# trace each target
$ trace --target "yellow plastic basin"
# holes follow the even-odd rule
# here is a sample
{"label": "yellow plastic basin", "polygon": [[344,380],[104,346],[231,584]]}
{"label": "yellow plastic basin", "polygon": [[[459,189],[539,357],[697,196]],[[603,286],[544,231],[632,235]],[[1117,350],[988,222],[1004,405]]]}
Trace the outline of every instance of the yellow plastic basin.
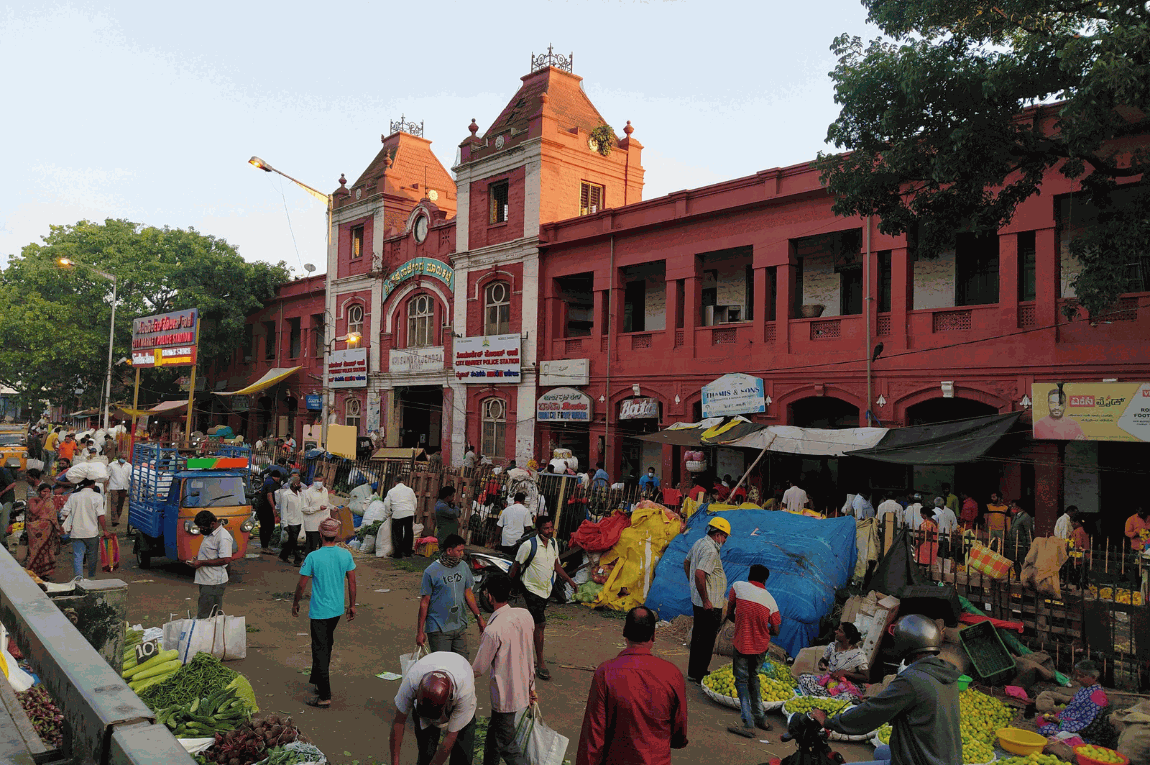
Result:
{"label": "yellow plastic basin", "polygon": [[998,730],[997,735],[1000,747],[1011,753],[1024,756],[1041,752],[1047,743],[1047,739],[1043,736],[1033,732],[1011,727],[1007,727]]}

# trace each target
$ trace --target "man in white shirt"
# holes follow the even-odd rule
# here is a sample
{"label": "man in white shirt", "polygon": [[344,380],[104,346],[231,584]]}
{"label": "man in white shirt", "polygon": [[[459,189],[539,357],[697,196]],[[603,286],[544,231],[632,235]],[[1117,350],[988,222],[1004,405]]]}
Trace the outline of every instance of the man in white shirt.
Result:
{"label": "man in white shirt", "polygon": [[533,635],[536,657],[536,677],[543,680],[550,680],[551,676],[546,666],[544,655],[545,608],[551,593],[553,576],[557,575],[575,589],[579,588],[559,563],[558,543],[553,539],[554,525],[550,518],[539,518],[537,526],[537,536],[525,541],[520,545],[509,574],[512,580],[521,579],[524,590],[525,607],[531,615],[535,626]]}
{"label": "man in white shirt", "polygon": [[[394,699],[395,708],[390,739],[391,763],[398,765],[407,719],[414,714],[414,725],[418,751],[417,765],[429,765],[433,760],[440,765],[449,761],[471,763],[474,752],[474,718],[477,707],[473,669],[467,659],[453,652],[434,652],[419,660],[409,668]],[[445,729],[446,735],[440,744],[441,732]]]}
{"label": "man in white shirt", "polygon": [[894,522],[901,520],[903,509],[902,505],[891,496],[887,495],[877,508],[876,518],[880,520],[889,515]]}
{"label": "man in white shirt", "polygon": [[132,466],[120,455],[109,467],[109,481],[108,485],[109,501],[112,518],[112,526],[117,527],[131,481]]}
{"label": "man in white shirt", "polygon": [[784,492],[782,500],[784,509],[793,512],[800,512],[810,505],[809,495],[792,480],[788,482],[789,488]]}
{"label": "man in white shirt", "polygon": [[71,536],[73,551],[74,573],[76,577],[83,577],[84,572],[85,555],[87,559],[87,579],[95,579],[99,558],[99,544],[101,538],[109,536],[105,520],[104,498],[94,490],[94,481],[84,480],[80,485],[82,489],[72,495],[61,510],[61,515],[64,519],[63,532]]}
{"label": "man in white shirt", "polygon": [[514,503],[504,509],[497,522],[497,526],[502,529],[500,550],[508,555],[514,555],[517,551],[519,542],[522,538],[527,528],[534,525],[535,518],[524,504],[527,495],[523,492],[515,493]]}
{"label": "man in white shirt", "polygon": [[313,482],[303,493],[303,499],[301,507],[303,526],[306,535],[307,543],[306,553],[310,553],[322,546],[319,530],[321,522],[330,517],[330,507],[331,503],[328,491],[323,485],[321,479],[315,478]]}
{"label": "man in white shirt", "polygon": [[857,520],[866,520],[874,517],[875,511],[873,506],[870,501],[868,496],[861,492],[855,496],[852,505],[853,513]]}
{"label": "man in white shirt", "polygon": [[923,497],[920,493],[916,493],[912,496],[912,500],[905,510],[903,516],[903,524],[908,527],[916,531],[920,529],[922,524],[921,510]]}
{"label": "man in white shirt", "polygon": [[202,510],[194,517],[194,522],[203,536],[196,559],[186,561],[195,571],[194,581],[199,587],[197,619],[205,619],[222,612],[224,592],[229,579],[225,566],[233,561],[234,544],[230,534],[210,511]]}
{"label": "man in white shirt", "polygon": [[289,557],[293,558],[294,564],[297,568],[302,564],[303,556],[299,547],[298,538],[304,522],[302,485],[299,473],[293,473],[291,478],[277,502],[280,513],[280,521],[281,527],[287,538],[282,547],[280,555],[280,560],[287,564]]}
{"label": "man in white shirt", "polygon": [[1073,521],[1079,510],[1075,504],[1067,506],[1063,515],[1059,517],[1055,525],[1053,534],[1056,538],[1068,540],[1071,536],[1073,531]]}
{"label": "man in white shirt", "polygon": [[394,558],[412,557],[414,540],[413,535],[414,516],[416,511],[416,496],[413,490],[405,485],[402,481],[398,481],[388,492],[384,501],[384,515],[392,519],[392,532],[394,548]]}

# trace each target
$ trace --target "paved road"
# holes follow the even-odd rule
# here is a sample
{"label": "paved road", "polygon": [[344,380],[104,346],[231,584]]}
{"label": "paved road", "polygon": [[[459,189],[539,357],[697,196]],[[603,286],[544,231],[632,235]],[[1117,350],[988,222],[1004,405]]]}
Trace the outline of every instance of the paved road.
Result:
{"label": "paved road", "polygon": [[[293,619],[289,607],[299,571],[271,556],[259,555],[234,564],[224,603],[227,613],[245,616],[249,630],[247,659],[228,664],[251,680],[262,709],[290,715],[335,764],[389,762],[387,742],[397,682],[378,679],[375,675],[386,670],[399,672],[399,654],[413,650],[420,570],[431,561],[415,558],[415,566],[357,555],[360,607],[356,621],[338,626],[332,670],[335,700],[330,710],[311,709],[302,703],[312,687],[306,682],[311,659],[305,603],[300,619]],[[554,680],[540,683],[541,708],[549,725],[571,739],[567,757],[573,760],[593,667],[623,649],[622,619],[607,617],[578,605],[558,606],[551,604],[546,654]],[[742,739],[726,732],[727,725],[737,723],[738,713],[710,702],[698,687],[688,685],[690,746],[672,754],[673,765],[755,765],[794,751],[794,745],[778,743],[785,720],[776,714],[770,718],[776,730],[762,735],[772,743]],[[197,591],[189,570],[177,564],[158,563],[148,570],[139,570],[126,539],[121,539],[124,565],[118,575],[131,586],[130,621],[154,627],[194,610]],[[681,643],[671,644],[656,637],[655,652],[685,671],[688,651]],[[849,744],[839,748],[849,762],[868,759],[870,746]],[[486,680],[480,680],[479,714],[488,714],[490,699]],[[415,763],[414,739],[409,734],[405,740],[403,763]],[[70,550],[65,548],[60,558],[57,580],[71,569]],[[472,657],[479,640],[476,627],[471,635]],[[714,656],[713,669],[728,661]]]}

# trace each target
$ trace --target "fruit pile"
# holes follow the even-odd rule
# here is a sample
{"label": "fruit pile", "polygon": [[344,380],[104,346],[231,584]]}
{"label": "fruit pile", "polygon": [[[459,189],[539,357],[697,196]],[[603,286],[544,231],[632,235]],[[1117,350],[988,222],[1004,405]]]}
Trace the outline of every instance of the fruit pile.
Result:
{"label": "fruit pile", "polygon": [[[1008,725],[1014,718],[1015,712],[1000,701],[973,689],[968,689],[959,693],[960,715],[960,730],[965,748],[969,740],[992,745],[999,729]],[[966,759],[967,762],[985,762],[988,758],[979,760]]]}
{"label": "fruit pile", "polygon": [[1025,756],[1015,756],[1005,759],[1001,759],[996,761],[995,765],[1067,765],[1064,761],[1056,756],[1051,754],[1033,754]]}
{"label": "fruit pile", "polygon": [[1094,745],[1077,746],[1074,750],[1075,754],[1080,754],[1098,762],[1111,763],[1118,765],[1127,761],[1117,752],[1110,749]]}
{"label": "fruit pile", "polygon": [[843,700],[827,697],[799,696],[791,699],[784,704],[783,709],[787,714],[801,712],[805,713],[817,708],[823,710],[832,716],[852,707],[852,700]]}
{"label": "fruit pile", "polygon": [[890,724],[885,724],[876,730],[876,735],[879,741],[883,744],[889,744],[892,731]]}
{"label": "fruit pile", "polygon": [[1090,585],[1088,589],[1093,596],[1100,600],[1113,601],[1122,604],[1139,606],[1143,605],[1142,593],[1121,588],[1104,587],[1100,588],[1094,585]]}
{"label": "fruit pile", "polygon": [[[759,676],[761,697],[764,702],[780,702],[791,698],[794,694],[794,683],[788,672],[785,680],[778,679],[760,670]],[[702,681],[704,685],[716,694],[731,698],[737,698],[733,669],[733,665],[728,665],[705,676]],[[764,663],[763,669],[768,669],[768,663]]]}
{"label": "fruit pile", "polygon": [[994,748],[989,744],[980,740],[964,738],[962,744],[962,748],[963,762],[972,765],[979,765],[993,761],[995,759]]}

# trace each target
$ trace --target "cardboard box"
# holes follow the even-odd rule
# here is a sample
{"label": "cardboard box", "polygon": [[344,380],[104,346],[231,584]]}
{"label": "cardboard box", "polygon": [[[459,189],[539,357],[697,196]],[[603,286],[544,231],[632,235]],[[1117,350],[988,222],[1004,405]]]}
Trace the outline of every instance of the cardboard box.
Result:
{"label": "cardboard box", "polygon": [[873,591],[864,596],[855,596],[848,600],[844,608],[841,621],[851,621],[862,634],[862,648],[868,659],[868,666],[874,667],[878,657],[880,645],[888,627],[894,622],[898,615],[899,599]]}
{"label": "cardboard box", "polygon": [[818,662],[822,657],[825,651],[825,646],[812,646],[801,649],[799,653],[791,667],[791,674],[796,680],[803,674],[810,674],[817,673],[817,666]]}

